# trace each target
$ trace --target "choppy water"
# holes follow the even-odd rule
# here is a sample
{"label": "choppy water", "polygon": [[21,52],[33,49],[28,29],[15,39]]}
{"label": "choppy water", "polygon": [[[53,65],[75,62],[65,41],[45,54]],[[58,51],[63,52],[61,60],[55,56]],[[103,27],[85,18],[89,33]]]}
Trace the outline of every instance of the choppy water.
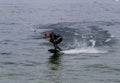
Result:
{"label": "choppy water", "polygon": [[[107,1],[95,1],[91,0],[85,1],[68,1],[70,2],[64,1],[52,1],[49,3],[37,1],[31,1],[27,2],[27,1],[21,2],[23,1],[16,2],[12,1],[6,2],[1,0],[0,7],[0,83],[74,83],[72,82],[79,83],[120,83],[120,39],[119,41],[120,35],[120,19],[119,21],[120,13],[120,3],[112,1],[113,0]],[[53,47],[50,43],[46,42],[43,38],[45,31],[55,32],[61,34],[64,40],[59,46],[64,50],[66,54],[59,56],[52,55],[48,50]]]}

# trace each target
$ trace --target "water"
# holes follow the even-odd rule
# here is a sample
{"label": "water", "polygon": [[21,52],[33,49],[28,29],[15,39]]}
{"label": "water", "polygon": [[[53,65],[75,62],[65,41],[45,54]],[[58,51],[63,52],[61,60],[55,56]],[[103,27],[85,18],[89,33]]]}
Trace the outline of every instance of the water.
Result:
{"label": "water", "polygon": [[[51,0],[39,1],[27,1],[29,0],[23,1],[24,0],[18,1],[13,0],[11,1],[6,1],[0,0],[0,59],[0,83],[74,83],[72,82],[79,83],[120,83],[120,55],[119,57],[120,51],[120,32],[119,34],[120,28],[120,19],[119,21],[120,13],[120,3],[113,0],[100,0],[102,1],[94,0],[89,0],[85,1],[79,0],[80,1],[74,0],[67,1],[62,0],[60,1],[56,0],[52,1]],[[43,39],[44,33],[45,31],[49,31],[58,33],[62,35],[64,40],[59,46],[64,50],[66,54],[59,56],[55,56],[48,52],[48,49],[53,48],[51,44]]]}

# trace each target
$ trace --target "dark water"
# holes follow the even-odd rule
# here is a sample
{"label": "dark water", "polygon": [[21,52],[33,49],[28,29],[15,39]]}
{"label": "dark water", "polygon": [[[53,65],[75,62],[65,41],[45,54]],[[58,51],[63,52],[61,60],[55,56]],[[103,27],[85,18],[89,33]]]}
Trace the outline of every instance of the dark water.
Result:
{"label": "dark water", "polygon": [[[23,1],[25,2],[20,1],[16,2],[12,1],[6,2],[1,0],[0,7],[0,83],[74,83],[72,82],[79,83],[120,83],[120,42],[119,37],[120,39],[120,19],[119,21],[120,13],[120,2],[110,1],[93,1],[87,0],[89,1],[53,1],[47,0],[51,3],[46,2],[34,1]],[[45,31],[55,32],[61,34],[63,37],[63,42],[59,45],[63,50],[67,50],[67,53],[61,56],[57,56],[52,54],[48,52],[48,49],[53,48],[51,44],[43,39]]]}

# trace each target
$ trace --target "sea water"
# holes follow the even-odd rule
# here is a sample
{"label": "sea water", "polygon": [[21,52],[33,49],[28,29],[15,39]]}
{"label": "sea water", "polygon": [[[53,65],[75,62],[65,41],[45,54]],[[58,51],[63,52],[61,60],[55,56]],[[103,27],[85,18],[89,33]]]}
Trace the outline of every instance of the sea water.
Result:
{"label": "sea water", "polygon": [[[19,0],[21,1],[12,0],[8,1],[4,0],[0,0],[0,83],[120,83],[120,31],[120,3],[113,0],[85,0],[87,1],[79,0],[38,0]],[[57,56],[48,52],[48,48],[49,49],[53,48],[52,44],[44,40],[44,32],[47,31],[58,33],[63,37],[63,41],[59,45],[65,52],[65,54],[61,56]]]}

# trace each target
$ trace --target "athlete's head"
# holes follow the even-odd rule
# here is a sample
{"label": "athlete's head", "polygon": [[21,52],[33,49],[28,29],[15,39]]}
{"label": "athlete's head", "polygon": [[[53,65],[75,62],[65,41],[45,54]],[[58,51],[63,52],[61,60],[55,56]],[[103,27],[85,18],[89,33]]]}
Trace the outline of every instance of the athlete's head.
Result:
{"label": "athlete's head", "polygon": [[46,32],[45,34],[45,38],[49,38],[50,36],[50,32]]}

